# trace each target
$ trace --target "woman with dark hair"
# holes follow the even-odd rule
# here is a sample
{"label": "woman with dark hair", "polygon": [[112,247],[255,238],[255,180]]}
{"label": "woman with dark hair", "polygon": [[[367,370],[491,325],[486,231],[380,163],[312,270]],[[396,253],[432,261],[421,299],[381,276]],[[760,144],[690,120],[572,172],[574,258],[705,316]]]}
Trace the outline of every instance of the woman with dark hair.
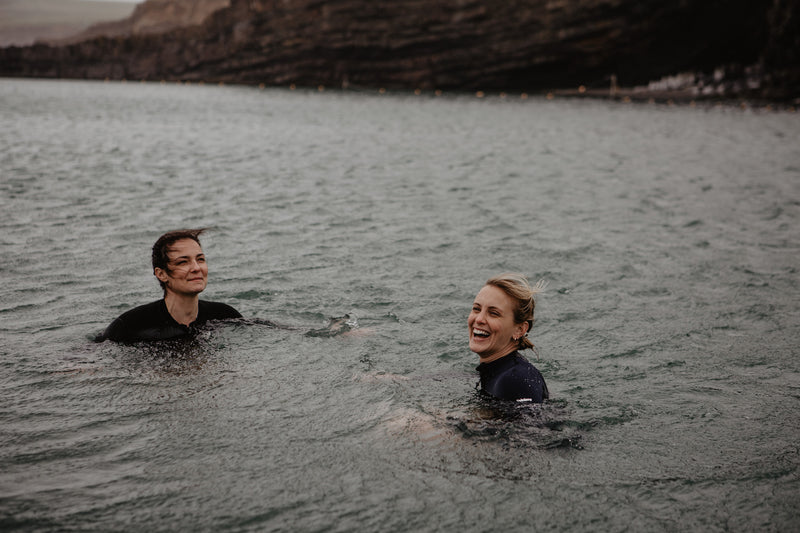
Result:
{"label": "woman with dark hair", "polygon": [[199,239],[205,229],[188,229],[168,232],[160,237],[153,246],[152,253],[153,271],[163,290],[163,299],[140,306],[126,312],[111,323],[97,340],[101,341],[107,339],[120,342],[128,342],[171,339],[187,336],[210,320],[241,318],[240,313],[227,304],[200,300],[199,295],[207,286],[208,266]]}
{"label": "woman with dark hair", "polygon": [[527,335],[534,322],[535,294],[541,291],[542,283],[532,287],[523,275],[510,273],[490,278],[476,296],[468,320],[470,350],[480,355],[480,363],[477,369],[480,374],[481,390],[502,400],[525,400],[540,403],[549,397],[547,386],[539,370],[520,354],[519,350],[534,348]]}

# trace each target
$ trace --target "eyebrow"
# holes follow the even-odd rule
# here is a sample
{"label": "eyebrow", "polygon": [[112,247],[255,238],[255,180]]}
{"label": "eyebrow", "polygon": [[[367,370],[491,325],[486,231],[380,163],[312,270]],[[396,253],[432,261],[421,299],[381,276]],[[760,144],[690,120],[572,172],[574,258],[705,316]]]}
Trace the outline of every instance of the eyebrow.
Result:
{"label": "eyebrow", "polygon": [[[193,256],[187,255],[182,255],[168,260],[171,261],[176,261],[182,259],[189,259]],[[201,257],[205,257],[205,253],[201,253],[194,256],[196,258]]]}
{"label": "eyebrow", "polygon": [[[502,313],[502,309],[498,307],[494,306],[487,306],[489,310],[494,310],[498,311]],[[480,303],[474,301],[473,306],[478,306],[483,307]]]}

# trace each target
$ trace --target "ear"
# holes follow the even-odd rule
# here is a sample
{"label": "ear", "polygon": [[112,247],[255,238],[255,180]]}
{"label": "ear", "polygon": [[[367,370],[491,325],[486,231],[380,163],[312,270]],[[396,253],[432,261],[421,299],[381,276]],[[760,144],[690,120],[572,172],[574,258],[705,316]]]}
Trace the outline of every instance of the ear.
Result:
{"label": "ear", "polygon": [[526,321],[518,325],[517,326],[517,330],[516,330],[520,338],[525,336],[526,335],[528,331],[529,325],[527,321]]}
{"label": "ear", "polygon": [[165,283],[168,281],[169,277],[166,271],[160,267],[156,267],[155,269],[154,267],[154,274],[157,279],[162,282]]}

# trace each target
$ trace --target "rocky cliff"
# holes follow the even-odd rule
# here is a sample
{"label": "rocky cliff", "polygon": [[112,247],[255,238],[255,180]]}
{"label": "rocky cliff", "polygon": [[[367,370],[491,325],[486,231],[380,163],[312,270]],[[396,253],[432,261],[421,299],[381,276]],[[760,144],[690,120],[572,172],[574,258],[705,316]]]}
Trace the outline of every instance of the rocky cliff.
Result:
{"label": "rocky cliff", "polygon": [[64,45],[77,43],[99,37],[127,37],[135,35],[141,35],[162,33],[185,27],[200,25],[209,15],[218,10],[230,6],[230,0],[148,0],[137,5],[132,15],[122,20],[99,23],[93,25],[81,33],[53,44]]}
{"label": "rocky cliff", "polygon": [[745,91],[760,97],[793,98],[798,96],[798,35],[798,0],[504,0],[500,2],[472,0],[231,0],[230,5],[212,14],[200,25],[154,34],[134,34],[128,37],[99,37],[64,47],[40,46],[0,49],[0,75],[16,76],[204,81],[258,84],[423,89],[526,91],[579,85],[606,86],[612,73],[622,85],[634,85],[686,70],[709,71],[722,65],[754,65],[761,70],[757,81],[744,86]]}

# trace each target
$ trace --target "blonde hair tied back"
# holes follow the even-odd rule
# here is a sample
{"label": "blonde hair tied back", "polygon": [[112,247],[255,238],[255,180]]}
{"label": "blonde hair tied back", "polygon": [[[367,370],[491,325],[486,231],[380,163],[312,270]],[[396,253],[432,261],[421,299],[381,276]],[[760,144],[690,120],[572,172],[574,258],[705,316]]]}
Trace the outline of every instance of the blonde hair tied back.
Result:
{"label": "blonde hair tied back", "polygon": [[[528,333],[532,328],[534,321],[534,313],[536,301],[535,296],[544,291],[547,285],[545,280],[539,280],[532,287],[524,275],[517,273],[503,273],[489,279],[485,284],[499,288],[515,301],[514,317],[515,323],[520,324],[528,321]],[[536,349],[526,334],[517,339],[518,349]]]}

